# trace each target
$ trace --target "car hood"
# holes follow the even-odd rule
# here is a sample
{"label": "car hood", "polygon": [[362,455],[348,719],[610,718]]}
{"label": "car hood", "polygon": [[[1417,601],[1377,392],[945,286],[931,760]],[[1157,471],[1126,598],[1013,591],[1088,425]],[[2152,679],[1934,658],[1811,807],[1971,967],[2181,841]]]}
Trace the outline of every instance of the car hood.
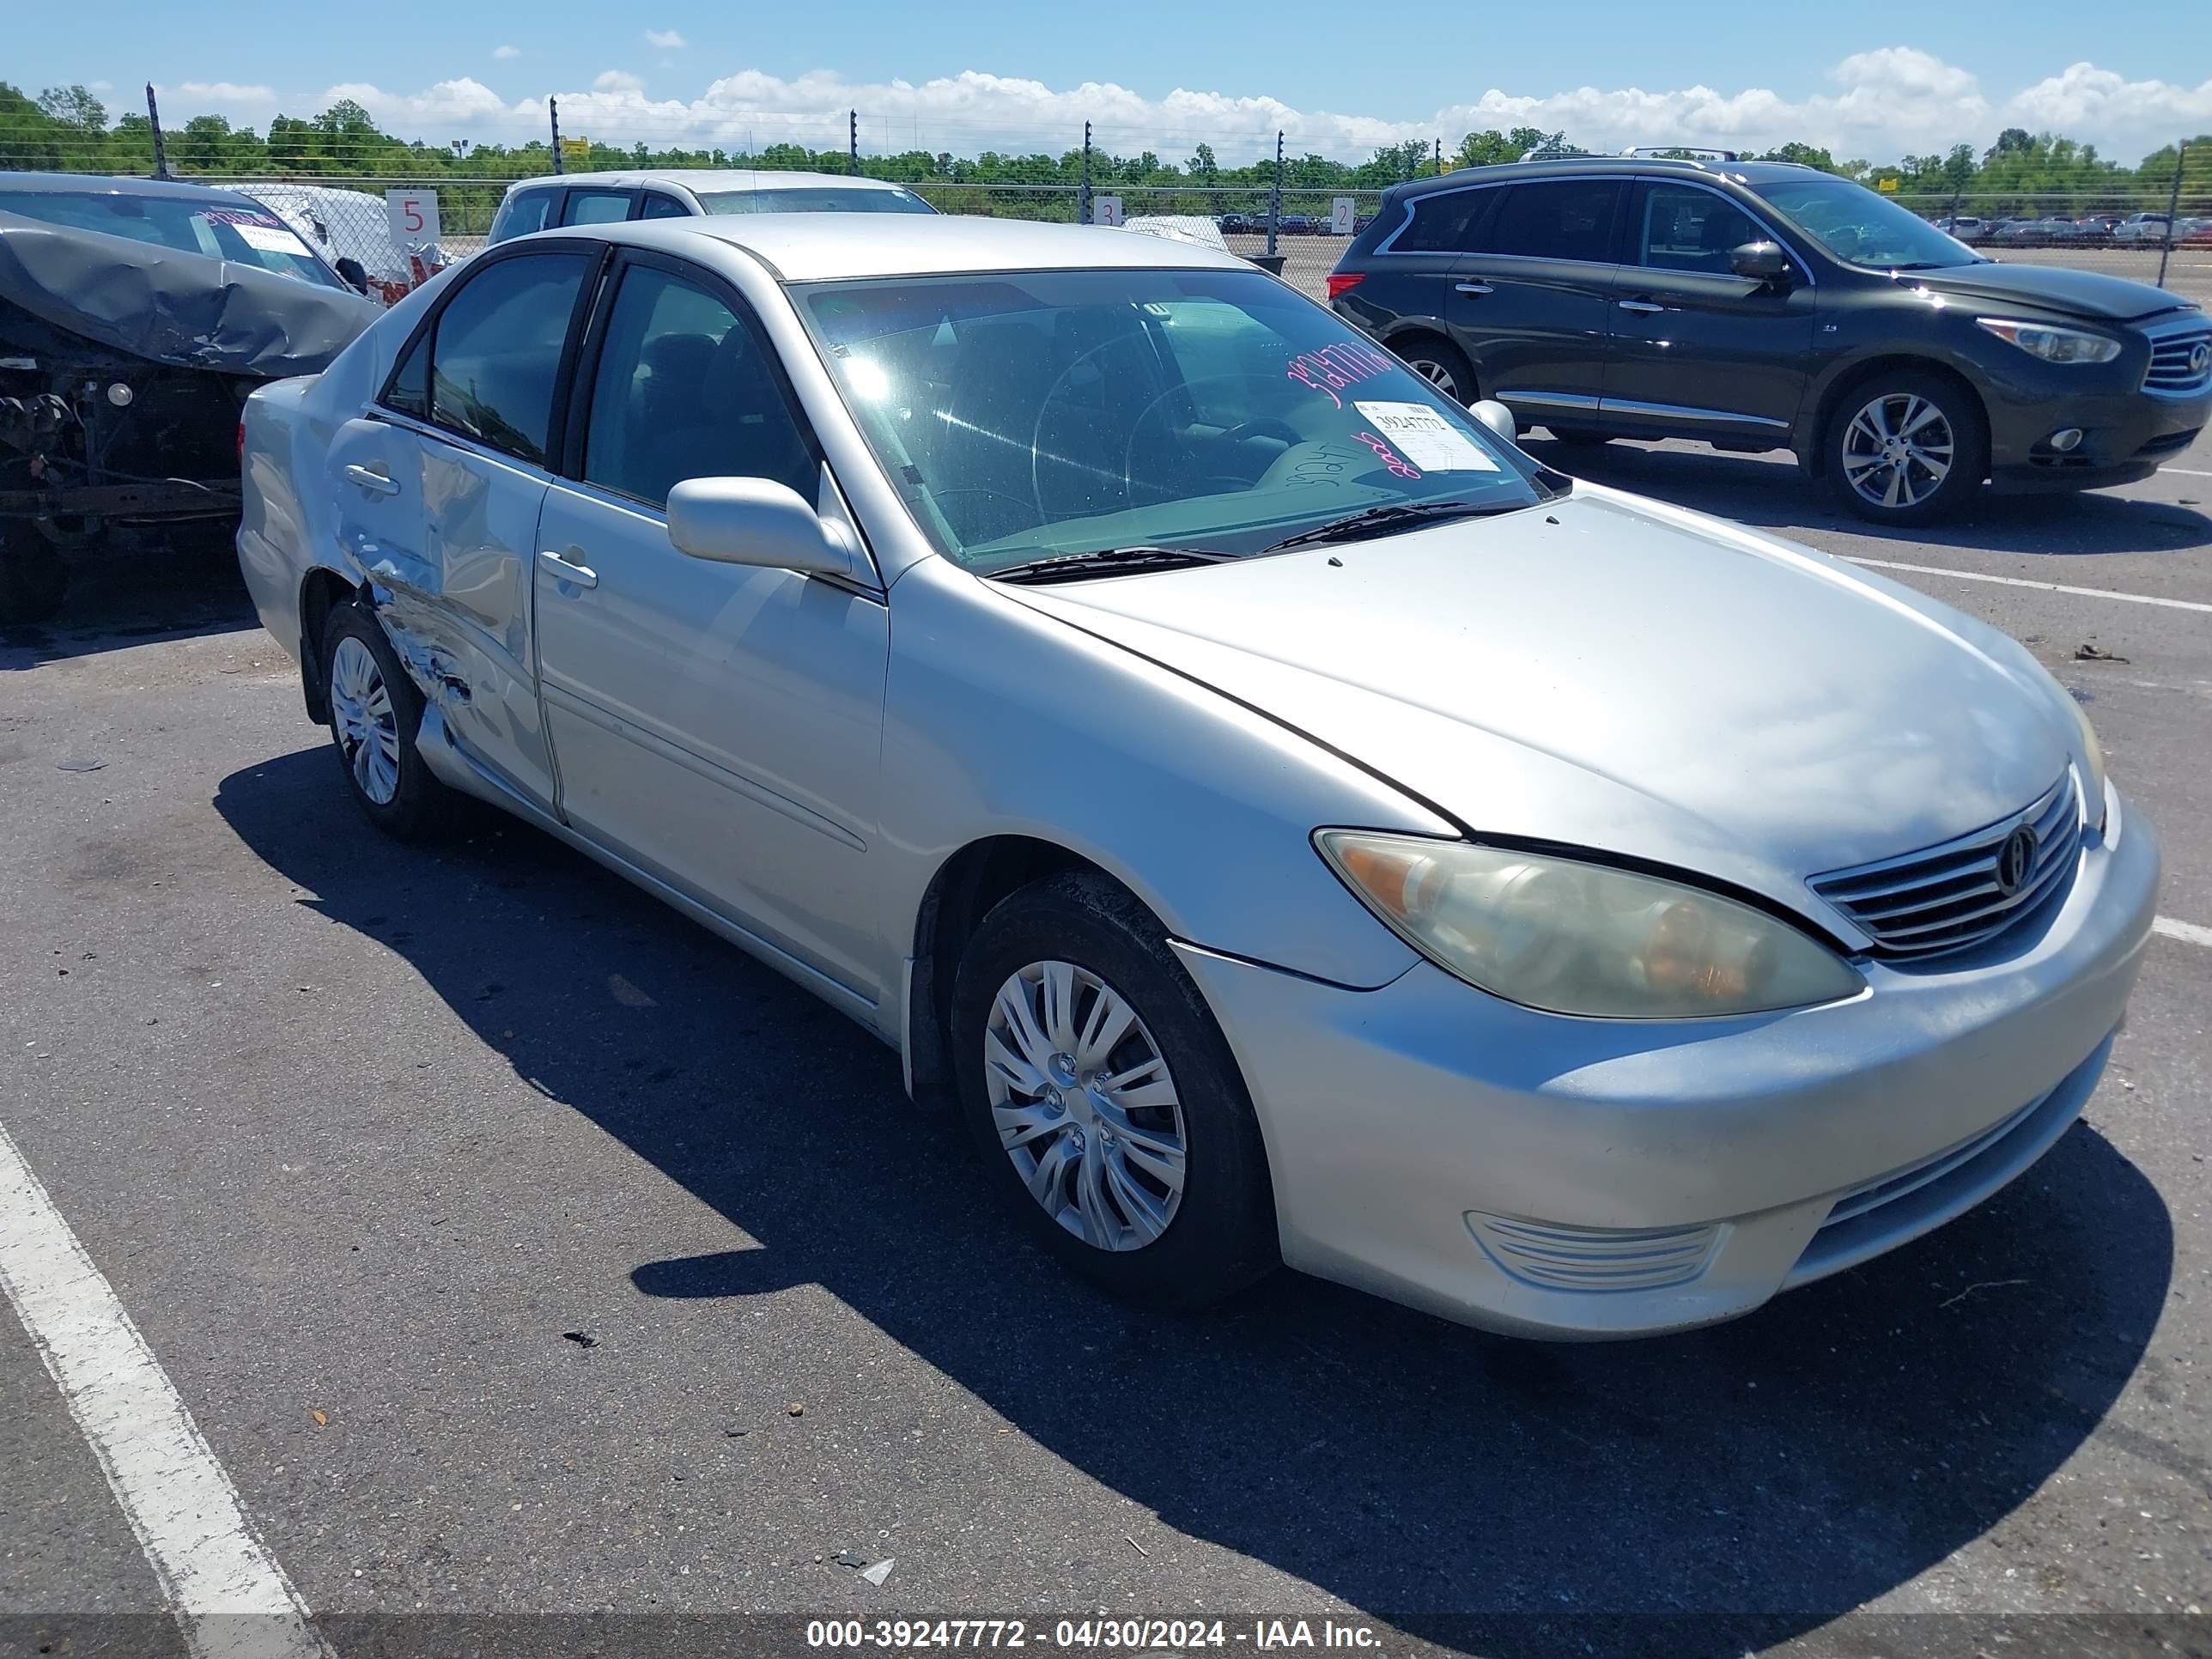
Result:
{"label": "car hood", "polygon": [[2062,690],[2007,636],[1906,589],[1814,553],[1700,515],[1583,484],[1555,505],[1388,538],[1191,569],[1001,592],[1218,690],[1351,758],[1475,833],[1580,845],[1700,872],[1805,908],[1805,877],[1942,842],[2025,807],[2063,774],[2079,739]]}
{"label": "car hood", "polygon": [[2142,283],[2100,273],[2046,265],[1990,263],[1902,274],[1900,281],[1943,295],[1977,301],[2030,306],[2079,317],[2124,320],[2177,308],[2180,303],[2172,294]]}

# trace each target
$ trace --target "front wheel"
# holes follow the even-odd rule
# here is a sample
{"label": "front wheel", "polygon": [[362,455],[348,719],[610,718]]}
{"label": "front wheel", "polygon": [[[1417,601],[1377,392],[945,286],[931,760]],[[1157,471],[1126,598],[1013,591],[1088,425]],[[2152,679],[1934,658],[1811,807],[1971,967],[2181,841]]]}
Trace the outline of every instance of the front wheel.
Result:
{"label": "front wheel", "polygon": [[1167,945],[1158,922],[1127,891],[1097,874],[1050,877],[1011,896],[989,911],[964,953],[955,979],[951,1025],[962,1109],[992,1182],[1037,1241],[1074,1270],[1113,1291],[1174,1306],[1195,1306],[1223,1297],[1267,1273],[1277,1261],[1271,1194],[1263,1146],[1243,1078],[1202,998]]}
{"label": "front wheel", "polygon": [[1925,524],[1958,512],[1976,492],[1987,470],[1987,449],[1978,409],[1965,389],[1935,375],[1907,373],[1873,380],[1845,396],[1826,436],[1826,465],[1832,485],[1850,511],[1873,522],[1904,525]]}

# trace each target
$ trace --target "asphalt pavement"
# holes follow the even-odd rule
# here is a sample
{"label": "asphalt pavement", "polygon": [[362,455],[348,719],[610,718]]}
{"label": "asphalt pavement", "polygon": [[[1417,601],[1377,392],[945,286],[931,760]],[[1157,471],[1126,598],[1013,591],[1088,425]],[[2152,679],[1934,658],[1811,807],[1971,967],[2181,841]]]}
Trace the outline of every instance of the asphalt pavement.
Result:
{"label": "asphalt pavement", "polygon": [[[258,630],[222,557],[125,559],[88,579],[61,624],[0,635],[0,1124],[173,1387],[256,1539],[341,1653],[383,1652],[435,1614],[476,1619],[473,1650],[653,1651],[673,1627],[594,1620],[554,1631],[522,1613],[1222,1617],[1321,1616],[1464,1652],[2200,1652],[2212,1564],[2212,444],[2141,485],[2081,499],[1987,502],[1970,520],[1911,539],[1871,532],[1803,488],[1786,463],[1675,444],[1566,452],[1535,436],[1530,449],[1559,465],[1857,556],[2019,635],[2092,710],[2116,777],[2164,838],[2166,915],[2110,1072],[2080,1125],[2012,1188],[1932,1237],[1713,1331],[1631,1345],[1560,1348],[1490,1338],[1285,1273],[1223,1310],[1184,1319],[1129,1311],[1066,1279],[998,1217],[962,1144],[905,1103],[893,1054],[800,992],[547,838],[496,818],[430,852],[381,842],[358,820],[286,657]],[[14,1316],[0,1320],[0,1655],[179,1650],[137,1532]]]}

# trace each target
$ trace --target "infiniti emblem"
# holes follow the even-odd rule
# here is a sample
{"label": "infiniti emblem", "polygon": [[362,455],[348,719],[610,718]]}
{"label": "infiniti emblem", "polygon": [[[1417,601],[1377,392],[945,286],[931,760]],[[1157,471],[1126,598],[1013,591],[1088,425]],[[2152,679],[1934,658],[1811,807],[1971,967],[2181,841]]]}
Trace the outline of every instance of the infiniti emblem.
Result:
{"label": "infiniti emblem", "polygon": [[2007,898],[2015,895],[2026,882],[2033,867],[2038,843],[2034,830],[2023,824],[2015,830],[2002,845],[1997,856],[1995,874],[2000,893]]}
{"label": "infiniti emblem", "polygon": [[2200,341],[2193,347],[2188,360],[2188,372],[2193,377],[2200,377],[2212,372],[2212,342]]}

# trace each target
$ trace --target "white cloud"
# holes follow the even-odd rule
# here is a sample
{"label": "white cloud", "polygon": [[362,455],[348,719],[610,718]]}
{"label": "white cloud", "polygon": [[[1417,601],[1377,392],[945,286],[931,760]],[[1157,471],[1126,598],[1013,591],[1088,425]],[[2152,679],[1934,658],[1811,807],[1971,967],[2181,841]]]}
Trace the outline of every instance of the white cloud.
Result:
{"label": "white cloud", "polygon": [[[1851,54],[1836,64],[1820,88],[1794,99],[1766,88],[1572,88],[1532,94],[1497,89],[1425,115],[1299,109],[1276,99],[1177,88],[1157,97],[1109,82],[1065,87],[974,70],[925,82],[854,82],[823,70],[787,79],[749,69],[717,78],[693,98],[649,98],[638,75],[609,70],[585,89],[558,92],[562,131],[610,143],[743,149],[784,141],[842,149],[848,110],[858,109],[863,149],[1061,153],[1079,144],[1085,119],[1101,149],[1126,155],[1148,149],[1178,163],[1203,141],[1229,166],[1270,154],[1279,128],[1289,150],[1357,161],[1381,144],[1442,137],[1448,154],[1470,129],[1559,128],[1590,149],[1674,141],[1755,150],[1794,139],[1877,162],[1965,143],[1985,149],[2004,125],[2055,129],[2130,163],[2181,133],[2212,125],[2212,81],[2193,88],[2157,81],[2133,82],[2082,63],[2008,94],[1987,92],[1972,72],[1912,47],[1890,46]],[[351,83],[326,90],[318,108],[343,95],[363,104],[389,131],[442,142],[458,136],[520,144],[546,132],[544,100],[505,100],[465,76],[404,95]],[[275,95],[265,87],[188,84],[174,91],[188,106],[175,120],[213,106],[221,112],[264,119]]]}
{"label": "white cloud", "polygon": [[502,44],[495,49],[491,54],[495,60],[506,61],[519,58],[521,54],[520,49],[510,44]]}
{"label": "white cloud", "polygon": [[673,29],[665,30],[647,29],[643,37],[651,46],[664,50],[682,50],[687,44],[680,33]]}

